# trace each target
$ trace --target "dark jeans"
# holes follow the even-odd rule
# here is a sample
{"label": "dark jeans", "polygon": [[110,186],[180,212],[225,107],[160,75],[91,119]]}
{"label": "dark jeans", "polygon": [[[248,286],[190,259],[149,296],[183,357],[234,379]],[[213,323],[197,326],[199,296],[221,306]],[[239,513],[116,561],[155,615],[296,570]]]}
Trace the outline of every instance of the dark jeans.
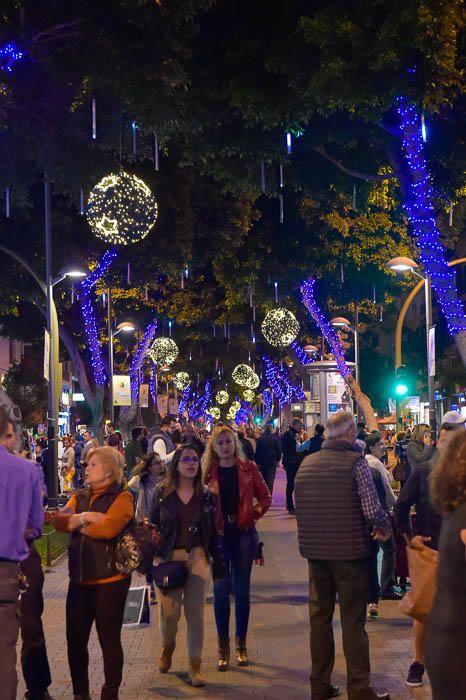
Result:
{"label": "dark jeans", "polygon": [[388,541],[378,543],[383,552],[381,575],[381,595],[382,597],[393,590],[395,582],[396,548],[394,538],[392,535]]}
{"label": "dark jeans", "polygon": [[368,595],[368,559],[351,561],[331,561],[313,560],[309,561],[311,574],[317,595],[317,600],[310,611],[312,669],[311,674],[311,690],[313,697],[320,698],[328,697],[331,685],[331,679],[335,658],[335,649],[332,623],[336,596],[338,592],[343,642],[343,648],[347,665],[347,683],[349,700],[358,700],[364,698],[370,679],[369,641],[365,630],[366,606]]}
{"label": "dark jeans", "polygon": [[28,590],[22,594],[20,603],[22,647],[21,654],[22,671],[27,689],[26,697],[30,700],[41,700],[51,682],[51,677],[44,633],[41,616],[44,608],[43,592],[44,578],[40,556],[32,543],[29,548],[29,557],[21,563],[21,571],[27,578],[29,586]]}
{"label": "dark jeans", "polygon": [[285,468],[287,480],[286,487],[286,506],[287,510],[294,510],[294,504],[293,497],[295,481],[296,475],[299,468],[299,464],[295,464],[291,465],[287,465]]}
{"label": "dark jeans", "polygon": [[265,482],[271,494],[273,494],[273,488],[276,475],[277,465],[276,463],[272,463],[265,465],[260,465],[260,471]]}
{"label": "dark jeans", "polygon": [[219,547],[227,574],[224,579],[214,580],[214,610],[218,636],[222,640],[229,639],[230,605],[230,592],[233,592],[235,599],[235,614],[236,636],[245,638],[247,634],[250,606],[250,583],[252,566],[254,561],[258,542],[258,537],[256,529],[239,530],[236,525],[225,524],[224,536],[219,536]]}
{"label": "dark jeans", "polygon": [[113,583],[90,585],[81,585],[70,582],[66,603],[66,631],[68,651],[68,658],[74,694],[86,696],[89,694],[89,686],[88,667],[89,663],[88,642],[93,622],[95,621],[97,633],[103,655],[105,683],[102,689],[101,700],[116,700],[121,682],[124,657],[121,642],[121,630],[127,593],[130,585],[130,577]]}
{"label": "dark jeans", "polygon": [[0,697],[4,700],[16,700],[17,681],[16,664],[16,644],[18,636],[20,623],[19,606],[19,593],[17,577],[19,570],[17,564],[6,562],[0,562],[0,690]]}
{"label": "dark jeans", "polygon": [[378,572],[378,561],[379,543],[376,541],[371,541],[370,548],[371,546],[371,555],[369,559],[369,581],[368,604],[378,604],[381,592],[380,588]]}

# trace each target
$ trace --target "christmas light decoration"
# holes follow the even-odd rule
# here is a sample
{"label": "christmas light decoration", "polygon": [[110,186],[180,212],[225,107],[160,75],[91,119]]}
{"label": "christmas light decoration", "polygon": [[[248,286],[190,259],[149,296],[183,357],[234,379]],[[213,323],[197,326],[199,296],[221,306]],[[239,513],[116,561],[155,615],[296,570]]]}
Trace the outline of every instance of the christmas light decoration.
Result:
{"label": "christmas light decoration", "polygon": [[119,173],[106,176],[93,188],[90,194],[86,211],[86,216],[89,224],[97,237],[113,244],[125,245],[138,242],[145,238],[156,223],[158,210],[156,201],[147,185],[140,179],[121,170]]}
{"label": "christmas light decoration", "polygon": [[250,389],[249,384],[254,373],[251,367],[245,364],[238,364],[233,370],[232,375],[232,379],[238,384]]}
{"label": "christmas light decoration", "polygon": [[344,351],[340,340],[333,327],[327,320],[321,311],[315,299],[315,286],[316,282],[315,278],[310,278],[302,284],[301,289],[302,301],[304,305],[321,331],[325,339],[331,347],[338,368],[341,374],[344,378],[351,375],[351,371],[346,364],[344,356]]}
{"label": "christmas light decoration", "polygon": [[151,374],[149,386],[149,390],[153,401],[155,405],[157,402],[157,382],[156,369],[155,365],[153,365],[151,370]]}
{"label": "christmas light decoration", "polygon": [[245,389],[243,392],[243,397],[247,402],[251,402],[254,401],[255,397],[255,392],[250,389]]}
{"label": "christmas light decoration", "polygon": [[192,388],[188,385],[183,391],[181,398],[179,402],[178,413],[180,416],[184,414],[187,410],[187,405],[192,393]]}
{"label": "christmas light decoration", "polygon": [[239,401],[235,400],[236,401],[233,401],[230,407],[230,409],[234,410],[235,412],[239,410],[241,408],[241,404]]}
{"label": "christmas light decoration", "polygon": [[17,62],[21,60],[25,54],[25,51],[20,51],[14,43],[10,42],[0,49],[0,70],[5,71],[11,73],[13,69],[13,65]]}
{"label": "christmas light decoration", "polygon": [[171,365],[177,357],[179,353],[178,347],[174,341],[170,338],[160,337],[156,339],[147,353],[147,354],[154,363],[158,365]]}
{"label": "christmas light decoration", "polygon": [[264,416],[271,416],[273,411],[273,394],[271,390],[264,390],[262,394],[262,396],[264,404]]}
{"label": "christmas light decoration", "polygon": [[221,410],[217,407],[212,407],[208,409],[207,408],[206,414],[210,415],[214,420],[219,420],[221,415]]}
{"label": "christmas light decoration", "polygon": [[207,380],[204,386],[204,394],[200,396],[188,410],[190,420],[197,420],[201,418],[205,413],[207,407],[211,400],[212,393],[211,388],[211,383]]}
{"label": "christmas light decoration", "polygon": [[291,383],[285,370],[283,369],[270,358],[264,354],[263,359],[265,364],[266,378],[274,394],[278,399],[281,407],[292,402],[294,400],[301,401],[305,400],[305,395],[301,386],[295,386]]}
{"label": "christmas light decoration", "polygon": [[190,378],[188,373],[184,372],[179,372],[175,374],[173,381],[173,382],[176,388],[183,391],[189,384],[190,382]]}
{"label": "christmas light decoration", "polygon": [[457,294],[454,270],[448,266],[444,248],[436,225],[433,201],[434,195],[425,157],[422,133],[422,125],[416,107],[400,97],[397,101],[397,109],[400,120],[400,133],[404,152],[411,176],[410,190],[405,207],[420,253],[421,260],[432,281],[432,286],[435,291],[450,332],[453,335],[466,330],[466,318],[462,304]]}
{"label": "christmas light decoration", "polygon": [[219,390],[221,391],[218,391],[215,397],[216,402],[221,405],[223,405],[227,403],[229,399],[229,395],[227,391],[223,390]]}
{"label": "christmas light decoration", "polygon": [[268,312],[261,326],[263,335],[270,344],[276,347],[283,348],[291,344],[296,337],[299,331],[299,323],[292,312],[284,308],[277,308]]}
{"label": "christmas light decoration", "polygon": [[139,400],[139,373],[151,343],[152,343],[154,337],[157,329],[157,320],[155,319],[150,323],[149,323],[146,329],[142,340],[138,347],[135,355],[130,367],[131,398],[135,400]]}
{"label": "christmas light decoration", "polygon": [[291,347],[295,353],[299,360],[302,365],[307,365],[312,363],[315,361],[315,357],[310,357],[300,345],[295,341],[291,342]]}
{"label": "christmas light decoration", "polygon": [[96,317],[91,296],[91,291],[97,282],[105,273],[111,265],[117,254],[116,249],[109,249],[103,256],[91,274],[80,283],[80,302],[87,342],[91,357],[91,364],[96,385],[105,385],[107,380],[102,356],[101,347]]}

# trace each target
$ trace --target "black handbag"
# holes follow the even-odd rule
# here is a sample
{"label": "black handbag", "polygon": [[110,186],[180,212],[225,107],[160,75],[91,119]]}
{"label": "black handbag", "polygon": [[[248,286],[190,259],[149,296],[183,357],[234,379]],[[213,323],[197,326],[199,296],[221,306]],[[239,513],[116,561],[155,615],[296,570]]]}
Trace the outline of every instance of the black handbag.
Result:
{"label": "black handbag", "polygon": [[[187,561],[165,561],[154,566],[152,570],[154,583],[158,588],[164,592],[168,590],[185,587],[188,576],[188,565]],[[189,554],[191,550],[195,534],[198,532],[198,528],[195,524],[200,515],[196,514],[189,528],[189,532],[186,547],[186,553]]]}

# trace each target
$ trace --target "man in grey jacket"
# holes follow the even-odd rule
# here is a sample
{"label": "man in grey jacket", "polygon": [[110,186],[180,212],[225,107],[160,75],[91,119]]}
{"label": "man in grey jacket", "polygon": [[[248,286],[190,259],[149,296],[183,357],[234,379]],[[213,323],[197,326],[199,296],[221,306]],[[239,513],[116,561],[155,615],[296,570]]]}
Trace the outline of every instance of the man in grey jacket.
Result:
{"label": "man in grey jacket", "polygon": [[347,665],[347,687],[349,700],[389,700],[389,694],[378,695],[370,686],[370,666],[368,637],[365,631],[366,606],[368,597],[368,570],[370,551],[370,529],[373,539],[385,540],[391,536],[390,524],[378,498],[368,464],[355,445],[356,428],[352,414],[340,411],[329,419],[326,426],[327,438],[320,451],[305,458],[301,465],[296,478],[295,490],[299,545],[301,553],[309,562],[310,591],[315,586],[315,596],[310,609],[312,671],[311,681],[312,700],[325,700],[336,695],[330,680],[335,658],[332,623],[337,593],[339,598],[344,651]]}

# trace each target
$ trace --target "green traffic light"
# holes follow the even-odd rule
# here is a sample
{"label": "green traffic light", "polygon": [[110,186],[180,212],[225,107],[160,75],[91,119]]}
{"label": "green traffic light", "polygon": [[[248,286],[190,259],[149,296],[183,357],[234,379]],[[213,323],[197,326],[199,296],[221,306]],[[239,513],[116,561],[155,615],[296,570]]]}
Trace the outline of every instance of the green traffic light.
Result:
{"label": "green traffic light", "polygon": [[398,396],[403,396],[407,394],[409,389],[407,385],[402,383],[396,384],[395,391]]}

